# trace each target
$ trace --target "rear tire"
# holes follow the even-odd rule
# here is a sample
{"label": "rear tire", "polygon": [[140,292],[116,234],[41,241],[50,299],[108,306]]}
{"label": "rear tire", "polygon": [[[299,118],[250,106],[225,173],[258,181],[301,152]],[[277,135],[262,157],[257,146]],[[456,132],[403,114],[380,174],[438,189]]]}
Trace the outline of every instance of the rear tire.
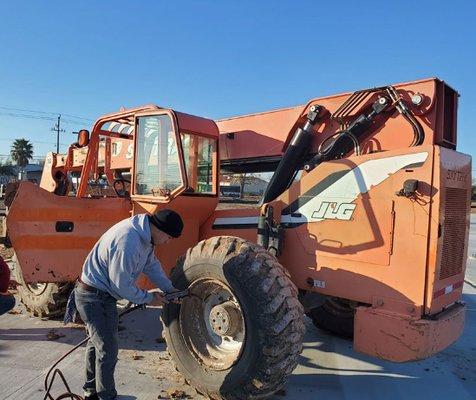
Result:
{"label": "rear tire", "polygon": [[21,301],[33,316],[50,318],[59,316],[64,314],[69,295],[74,286],[74,283],[51,283],[25,284],[21,268],[15,253],[12,258],[14,263],[13,278],[20,284],[17,289]]}
{"label": "rear tire", "polygon": [[202,241],[188,251],[186,256],[180,260],[171,275],[174,286],[182,290],[188,288],[192,296],[183,300],[181,305],[169,304],[164,307],[163,318],[167,347],[179,371],[197,391],[214,399],[242,399],[267,397],[281,388],[296,366],[301,351],[304,332],[303,309],[297,298],[297,290],[285,270],[272,255],[259,246],[236,237],[221,236]]}
{"label": "rear tire", "polygon": [[344,338],[353,338],[354,332],[354,322],[355,308],[348,300],[336,298],[328,298],[322,305],[309,310],[306,314],[317,328],[324,330]]}

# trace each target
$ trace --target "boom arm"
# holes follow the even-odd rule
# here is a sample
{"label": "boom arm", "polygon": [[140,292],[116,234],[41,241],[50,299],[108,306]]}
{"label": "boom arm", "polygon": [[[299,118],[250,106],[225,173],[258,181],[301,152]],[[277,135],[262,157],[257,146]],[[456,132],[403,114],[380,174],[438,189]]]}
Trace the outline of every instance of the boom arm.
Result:
{"label": "boom arm", "polygon": [[[229,118],[216,121],[220,131],[220,160],[222,170],[234,172],[252,172],[275,171],[298,127],[303,127],[310,105],[320,105],[329,112],[321,118],[320,125],[313,130],[313,139],[310,143],[309,154],[316,155],[337,133],[345,130],[365,112],[367,116],[371,112],[370,107],[377,100],[377,96],[386,97],[389,101],[386,109],[376,120],[375,128],[370,126],[369,134],[362,138],[360,149],[361,154],[379,151],[392,150],[422,144],[435,144],[452,149],[456,149],[456,112],[458,93],[442,81],[435,78],[362,90],[354,92],[312,99],[306,105]],[[351,137],[347,136],[346,142],[353,144]]]}

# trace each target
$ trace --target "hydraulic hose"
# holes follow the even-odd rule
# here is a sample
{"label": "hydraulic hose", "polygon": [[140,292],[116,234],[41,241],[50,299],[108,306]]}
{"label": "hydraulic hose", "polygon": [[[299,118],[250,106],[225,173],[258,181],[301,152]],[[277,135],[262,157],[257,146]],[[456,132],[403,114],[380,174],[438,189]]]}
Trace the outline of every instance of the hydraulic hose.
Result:
{"label": "hydraulic hose", "polygon": [[395,107],[404,118],[409,122],[412,127],[414,135],[414,138],[410,146],[412,147],[422,145],[425,138],[425,136],[423,128],[417,119],[413,115],[398,94],[395,88],[391,86],[387,87],[387,92],[393,102]]}
{"label": "hydraulic hose", "polygon": [[407,112],[402,113],[402,115],[411,125],[413,129],[414,135],[414,139],[411,145],[412,147],[421,145],[423,142],[425,137],[423,129],[421,125],[418,121],[410,112],[406,111]]}

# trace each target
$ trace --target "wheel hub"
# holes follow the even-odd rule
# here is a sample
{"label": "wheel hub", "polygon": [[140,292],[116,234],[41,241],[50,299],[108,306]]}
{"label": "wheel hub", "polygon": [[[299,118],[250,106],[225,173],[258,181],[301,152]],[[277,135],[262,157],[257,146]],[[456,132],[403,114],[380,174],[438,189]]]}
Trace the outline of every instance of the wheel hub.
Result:
{"label": "wheel hub", "polygon": [[234,337],[238,332],[242,323],[241,313],[234,302],[229,301],[222,304],[213,307],[211,310],[209,319],[210,325],[214,333],[222,337],[230,336]]}
{"label": "wheel hub", "polygon": [[224,370],[229,368],[239,359],[245,339],[245,321],[239,303],[229,287],[219,280],[211,279],[201,279],[191,283],[188,290],[195,295],[183,300],[180,307],[180,322],[182,334],[188,348],[200,363],[213,370]]}

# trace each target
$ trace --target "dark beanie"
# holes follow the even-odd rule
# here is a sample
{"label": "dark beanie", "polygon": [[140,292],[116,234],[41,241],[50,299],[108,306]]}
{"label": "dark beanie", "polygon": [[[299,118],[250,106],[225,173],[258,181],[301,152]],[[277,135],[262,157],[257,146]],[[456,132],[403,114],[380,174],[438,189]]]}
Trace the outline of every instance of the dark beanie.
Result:
{"label": "dark beanie", "polygon": [[181,235],[183,227],[183,223],[182,219],[179,214],[171,210],[167,209],[163,209],[149,216],[149,220],[155,227],[173,237],[177,238]]}

